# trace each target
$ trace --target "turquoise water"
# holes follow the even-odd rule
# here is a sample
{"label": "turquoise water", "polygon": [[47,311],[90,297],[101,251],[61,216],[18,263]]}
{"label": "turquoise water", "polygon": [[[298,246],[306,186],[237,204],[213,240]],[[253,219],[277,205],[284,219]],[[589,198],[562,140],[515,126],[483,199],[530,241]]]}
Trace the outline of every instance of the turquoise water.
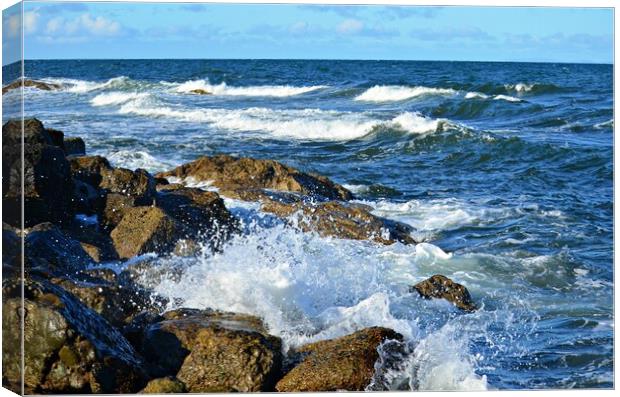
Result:
{"label": "turquoise water", "polygon": [[[609,388],[613,386],[613,90],[611,65],[374,61],[165,60],[109,61],[26,61],[25,76],[63,84],[62,91],[48,92],[25,89],[25,113],[53,128],[85,138],[88,153],[106,155],[114,165],[160,172],[202,155],[221,153],[276,159],[301,169],[321,173],[350,188],[359,200],[374,207],[377,214],[411,224],[425,243],[412,247],[328,239],[295,231],[257,211],[257,207],[228,199],[227,205],[245,221],[247,234],[234,239],[222,254],[205,254],[197,258],[160,258],[161,263],[180,265],[186,271],[181,279],[164,280],[156,289],[182,305],[248,312],[264,317],[272,332],[282,336],[287,346],[342,335],[368,325],[389,326],[406,335],[412,353],[389,376],[388,386],[428,390],[461,389]],[[438,272],[466,285],[482,309],[474,314],[461,314],[445,302],[421,300],[408,292],[408,286]],[[18,93],[4,95],[5,112],[16,109]],[[209,91],[212,95],[193,95],[194,88]]]}

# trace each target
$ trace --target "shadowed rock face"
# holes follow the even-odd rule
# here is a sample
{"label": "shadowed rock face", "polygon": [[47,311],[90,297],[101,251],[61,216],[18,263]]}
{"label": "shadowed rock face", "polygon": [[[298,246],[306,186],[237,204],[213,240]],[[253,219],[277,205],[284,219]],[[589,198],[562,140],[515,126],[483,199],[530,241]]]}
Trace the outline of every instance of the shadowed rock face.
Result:
{"label": "shadowed rock face", "polygon": [[165,320],[146,327],[142,344],[145,356],[152,362],[157,364],[162,374],[174,375],[185,384],[189,392],[224,392],[239,391],[244,392],[273,390],[281,365],[281,340],[267,333],[260,319],[253,316],[230,313],[184,309],[164,314]]}
{"label": "shadowed rock face", "polygon": [[259,188],[272,189],[282,191],[298,192],[307,195],[339,200],[351,200],[353,196],[350,191],[322,176],[304,173],[296,169],[282,164],[273,160],[264,160],[248,158],[237,158],[226,155],[219,155],[211,157],[202,157],[195,161],[181,166],[167,172],[157,174],[157,177],[166,177],[193,178],[199,181],[210,181],[221,190],[222,194],[226,196],[226,192],[242,188],[246,189]]}
{"label": "shadowed rock face", "polygon": [[375,363],[379,357],[377,349],[381,343],[387,340],[403,340],[401,335],[389,329],[378,327],[370,327],[340,338],[312,343],[301,347],[295,352],[300,362],[277,383],[276,390],[280,392],[325,391],[336,391],[340,390],[355,391],[362,391],[369,385],[375,372]]}
{"label": "shadowed rock face", "polygon": [[26,79],[20,79],[7,85],[2,88],[2,93],[4,94],[11,90],[19,88],[23,86],[26,87],[31,87],[46,91],[55,90],[62,88],[60,84],[47,83],[39,81]]}
{"label": "shadowed rock face", "polygon": [[73,185],[69,166],[62,148],[57,145],[62,145],[62,136],[55,135],[53,130],[46,130],[41,122],[35,119],[26,119],[23,124],[24,154],[23,170],[21,160],[22,140],[22,121],[10,121],[3,125],[3,199],[4,221],[14,226],[20,226],[21,222],[22,176],[23,171],[24,207],[25,216],[24,221],[26,227],[42,222],[49,221],[60,224],[71,220],[74,214],[72,205]]}
{"label": "shadowed rock face", "polygon": [[468,290],[463,285],[456,283],[450,279],[442,275],[435,275],[409,288],[411,292],[416,291],[423,297],[427,299],[436,298],[448,300],[460,309],[467,311],[475,311],[477,308],[472,299]]}
{"label": "shadowed rock face", "polygon": [[[141,389],[145,382],[142,359],[120,333],[96,313],[89,309],[73,296],[61,288],[43,280],[27,279],[25,283],[25,299],[23,303],[25,311],[24,328],[25,370],[24,377],[26,393],[43,393],[131,393]],[[19,334],[5,333],[5,330],[16,329],[20,324],[21,284],[15,280],[4,280],[3,285],[3,294],[6,298],[3,307],[3,347],[4,377],[11,383],[18,383],[20,349]]]}

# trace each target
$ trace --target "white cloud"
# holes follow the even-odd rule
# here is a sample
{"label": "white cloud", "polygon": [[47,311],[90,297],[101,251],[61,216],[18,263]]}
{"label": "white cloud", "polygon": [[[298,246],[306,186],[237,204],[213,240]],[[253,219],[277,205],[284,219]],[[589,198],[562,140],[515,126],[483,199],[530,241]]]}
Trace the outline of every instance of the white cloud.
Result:
{"label": "white cloud", "polygon": [[17,37],[20,35],[21,27],[21,20],[20,15],[16,14],[15,15],[11,15],[8,19],[5,24],[7,30],[6,31],[5,35],[9,37]]}
{"label": "white cloud", "polygon": [[73,36],[114,36],[119,35],[122,31],[121,25],[116,21],[100,16],[93,16],[88,13],[84,13],[72,19],[66,19],[62,17],[57,17],[52,19],[47,22],[45,33],[48,35],[60,35],[64,37]]}
{"label": "white cloud", "polygon": [[364,28],[364,24],[360,21],[355,19],[346,19],[338,25],[337,30],[339,32],[343,34],[352,34],[360,32]]}
{"label": "white cloud", "polygon": [[37,11],[27,11],[29,12],[25,12],[23,16],[24,30],[26,34],[33,33],[37,30],[38,21],[40,16]]}

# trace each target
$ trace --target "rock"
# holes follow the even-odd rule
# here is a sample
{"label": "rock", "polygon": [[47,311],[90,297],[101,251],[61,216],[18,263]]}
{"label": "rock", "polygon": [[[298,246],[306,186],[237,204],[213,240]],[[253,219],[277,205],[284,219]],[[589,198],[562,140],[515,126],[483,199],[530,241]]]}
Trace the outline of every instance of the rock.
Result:
{"label": "rock", "polygon": [[188,391],[194,393],[240,391],[238,392],[272,391],[281,367],[281,342],[279,338],[267,334],[261,320],[253,316],[204,310],[179,310],[163,314],[165,320],[149,326],[144,333],[143,348],[144,354],[152,362],[157,363],[163,373],[174,374],[187,386]]}
{"label": "rock", "polygon": [[152,176],[146,171],[142,169],[138,169],[134,171],[122,168],[114,168],[110,170],[106,169],[102,169],[101,174],[101,180],[99,187],[111,193],[116,193],[134,198],[134,205],[148,205],[152,204],[155,197],[155,182]]}
{"label": "rock", "polygon": [[115,326],[121,326],[134,316],[141,312],[148,310],[161,310],[161,300],[152,299],[149,292],[132,284],[128,285],[127,284],[121,285],[115,281],[111,282],[100,278],[91,276],[84,281],[74,280],[63,278],[56,278],[51,280],[53,283],[58,285],[78,298],[81,302],[104,318],[111,324]]}
{"label": "rock", "polygon": [[190,91],[192,93],[202,95],[212,95],[212,93],[206,90],[202,89],[195,89]]}
{"label": "rock", "polygon": [[[73,219],[73,185],[69,165],[61,148],[56,146],[53,138],[40,121],[33,119],[25,119],[24,124],[24,134],[23,195],[25,217],[24,222],[27,227],[43,222],[48,221],[61,225]],[[3,125],[3,199],[4,221],[14,226],[20,226],[21,221],[20,217],[22,196],[21,121],[10,121]]]}
{"label": "rock", "polygon": [[104,196],[101,207],[98,213],[98,220],[101,228],[106,231],[110,231],[119,224],[128,209],[135,208],[135,200],[133,197],[117,193],[109,193]]}
{"label": "rock", "polygon": [[474,311],[478,309],[473,302],[468,290],[463,286],[442,275],[435,275],[415,285],[410,287],[410,292],[416,291],[423,297],[427,299],[436,298],[448,300],[450,302],[460,309],[466,311]]}
{"label": "rock", "polygon": [[154,394],[177,393],[186,393],[187,391],[185,386],[182,382],[175,378],[171,377],[164,377],[151,380],[144,389],[139,392],[145,394]]}
{"label": "rock", "polygon": [[107,159],[101,156],[80,156],[78,157],[73,157],[69,159],[72,174],[73,178],[80,180],[94,187],[98,187],[102,180],[102,173],[105,171],[110,171],[113,169]]}
{"label": "rock", "polygon": [[27,270],[36,270],[45,274],[50,273],[50,274],[61,275],[73,274],[83,269],[91,263],[91,258],[84,250],[78,241],[71,238],[62,231],[56,226],[50,223],[42,223],[32,228],[26,236],[24,241],[25,263]]}
{"label": "rock", "polygon": [[39,81],[27,79],[19,79],[7,85],[2,88],[2,93],[4,94],[11,90],[19,88],[23,86],[26,87],[31,87],[46,91],[61,89],[61,85],[52,83],[47,83]]}
{"label": "rock", "polygon": [[8,277],[10,275],[15,274],[21,270],[21,263],[20,265],[22,244],[21,238],[17,235],[16,231],[9,225],[3,222],[2,239],[2,253],[3,273],[4,277]]}
{"label": "rock", "polygon": [[110,234],[115,248],[120,258],[130,258],[134,256],[150,252],[163,253],[167,253],[174,249],[176,241],[181,237],[182,227],[161,209],[156,207],[141,207],[127,208],[122,219]]}
{"label": "rock", "polygon": [[359,240],[370,240],[387,245],[399,242],[406,244],[415,244],[416,242],[411,234],[414,230],[411,226],[395,221],[373,215],[369,211],[367,206],[332,201],[323,203],[297,202],[289,202],[273,200],[264,200],[260,210],[285,218],[293,218],[297,226],[304,231],[314,231],[323,236],[330,236],[339,238]]}
{"label": "rock", "polygon": [[296,192],[315,197],[327,199],[348,200],[353,198],[352,193],[340,185],[334,183],[327,178],[322,176],[304,173],[296,169],[282,164],[276,161],[247,158],[237,158],[226,155],[219,155],[211,157],[202,157],[193,162],[185,164],[170,171],[158,174],[157,177],[164,177],[193,178],[198,181],[212,181],[213,185],[219,188],[222,195],[238,189],[270,189],[282,191]]}
{"label": "rock", "polygon": [[190,248],[189,252],[194,251],[197,245],[194,240],[198,239],[203,242],[207,242],[212,248],[219,248],[234,232],[238,231],[238,223],[236,219],[226,208],[223,201],[217,193],[194,188],[176,187],[165,189],[161,189],[157,195],[157,206],[164,210],[168,215],[184,226],[185,232],[184,238],[188,240],[183,248]]}
{"label": "rock", "polygon": [[94,262],[101,262],[118,260],[119,258],[114,247],[112,240],[109,235],[100,231],[97,224],[89,224],[78,221],[76,221],[64,228],[64,232],[70,237],[75,240],[78,241],[86,253],[91,257]]}
{"label": "rock", "polygon": [[183,263],[172,261],[159,262],[150,258],[146,258],[129,265],[119,274],[119,280],[123,283],[133,283],[148,289],[152,289],[161,283],[165,279],[175,282],[179,282],[185,268]]}
{"label": "rock", "polygon": [[106,202],[106,197],[105,193],[89,184],[78,179],[74,179],[73,208],[75,213],[89,215],[97,214],[102,212]]}
{"label": "rock", "polygon": [[7,333],[7,330],[18,329],[21,323],[20,308],[25,308],[24,328],[24,386],[27,394],[112,393],[133,393],[141,389],[146,382],[142,359],[120,333],[96,313],[85,306],[75,297],[61,288],[44,280],[27,279],[24,285],[24,301],[21,300],[21,284],[16,280],[4,280],[3,285],[3,294],[6,298],[3,307],[3,379],[10,383],[19,383],[21,350],[18,333]]}
{"label": "rock", "polygon": [[280,392],[331,391],[345,390],[350,391],[363,391],[370,383],[375,372],[375,363],[379,357],[377,349],[385,340],[403,340],[401,335],[389,329],[378,327],[370,327],[340,338],[312,343],[301,347],[296,352],[301,358],[301,362],[290,371],[277,383],[276,390]]}
{"label": "rock", "polygon": [[79,137],[64,137],[64,151],[67,156],[85,156],[85,143],[83,139]]}

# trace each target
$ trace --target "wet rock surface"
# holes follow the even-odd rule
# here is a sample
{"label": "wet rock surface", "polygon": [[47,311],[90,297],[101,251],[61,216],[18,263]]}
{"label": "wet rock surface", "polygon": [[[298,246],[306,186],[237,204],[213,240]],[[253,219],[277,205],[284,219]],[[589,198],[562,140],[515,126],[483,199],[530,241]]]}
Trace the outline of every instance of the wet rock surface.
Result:
{"label": "wet rock surface", "polygon": [[226,192],[241,189],[261,188],[282,191],[298,192],[306,195],[322,197],[329,199],[348,200],[353,198],[352,193],[342,186],[334,183],[327,178],[319,175],[305,173],[276,161],[247,158],[237,158],[226,155],[219,155],[211,157],[202,157],[193,162],[185,164],[170,171],[158,174],[157,177],[165,177],[192,178],[198,181],[211,181],[213,185],[219,188],[224,196]]}
{"label": "wet rock surface", "polygon": [[276,390],[282,392],[323,391],[336,391],[340,390],[355,391],[362,391],[369,385],[375,372],[375,364],[379,356],[377,349],[385,340],[403,340],[401,335],[387,328],[371,327],[340,338],[312,343],[301,347],[294,352],[300,362],[289,371],[276,385]]}
{"label": "wet rock surface", "polygon": [[463,285],[457,283],[442,275],[434,275],[428,279],[410,287],[410,292],[417,292],[421,296],[427,299],[444,299],[452,303],[461,310],[468,311],[473,311],[477,310],[477,307],[473,301],[469,292]]}
{"label": "wet rock surface", "polygon": [[30,87],[46,91],[56,90],[62,88],[60,84],[48,83],[40,81],[27,79],[19,79],[7,85],[2,88],[2,93],[4,94],[12,90],[17,89],[21,87]]}
{"label": "wet rock surface", "polygon": [[177,393],[183,393],[187,392],[185,384],[177,379],[172,377],[166,377],[162,378],[157,378],[150,381],[144,389],[139,392],[145,394],[154,394]]}
{"label": "wet rock surface", "polygon": [[[104,319],[62,288],[42,279],[27,279],[25,285],[24,316],[24,350],[26,364],[24,375],[26,393],[131,393],[140,390],[146,381],[143,360],[121,334]],[[7,297],[3,305],[3,330],[16,329],[20,322],[21,286],[16,280],[3,280],[3,295]],[[3,350],[4,376],[10,382],[18,383],[20,349],[19,336],[4,333],[2,337],[14,342],[5,344]]]}

